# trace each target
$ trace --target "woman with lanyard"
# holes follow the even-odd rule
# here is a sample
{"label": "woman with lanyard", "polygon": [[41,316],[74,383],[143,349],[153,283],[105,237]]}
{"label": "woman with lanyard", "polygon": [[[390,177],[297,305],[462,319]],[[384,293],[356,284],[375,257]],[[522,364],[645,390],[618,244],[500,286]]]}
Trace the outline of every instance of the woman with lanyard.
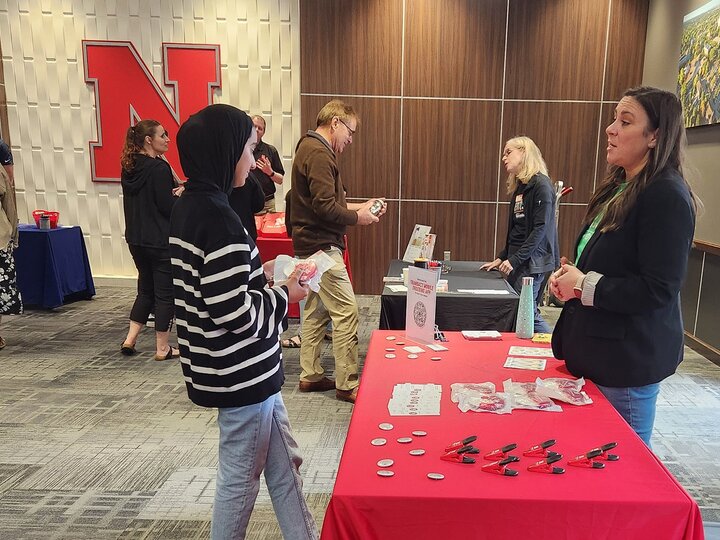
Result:
{"label": "woman with lanyard", "polygon": [[565,360],[568,369],[574,376],[591,379],[649,447],[660,381],[674,373],[683,356],[683,330],[679,294],[685,275],[694,231],[697,202],[683,174],[682,162],[685,138],[681,105],[675,94],[654,88],[641,87],[628,90],[616,107],[614,120],[606,130],[608,174],[591,198],[576,247],[574,266],[563,258],[561,267],[550,278],[551,293],[566,303],[553,333],[552,344],[555,357]]}

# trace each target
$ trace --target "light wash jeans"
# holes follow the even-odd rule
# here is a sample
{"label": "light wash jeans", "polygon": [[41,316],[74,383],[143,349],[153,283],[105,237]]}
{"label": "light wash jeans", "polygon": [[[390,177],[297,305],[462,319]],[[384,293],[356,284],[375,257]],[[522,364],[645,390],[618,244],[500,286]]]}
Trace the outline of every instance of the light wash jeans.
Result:
{"label": "light wash jeans", "polygon": [[242,407],[218,409],[218,423],[220,431],[218,472],[212,522],[212,540],[233,540],[245,538],[246,530],[260,486],[260,475],[263,471],[276,515],[284,538],[303,540],[319,538],[317,528],[302,493],[302,481],[299,471],[302,459],[292,434],[286,410],[280,392],[260,403]]}
{"label": "light wash jeans", "polygon": [[649,448],[655,418],[657,397],[659,392],[659,382],[648,385],[637,387],[608,387],[596,385],[602,393]]}

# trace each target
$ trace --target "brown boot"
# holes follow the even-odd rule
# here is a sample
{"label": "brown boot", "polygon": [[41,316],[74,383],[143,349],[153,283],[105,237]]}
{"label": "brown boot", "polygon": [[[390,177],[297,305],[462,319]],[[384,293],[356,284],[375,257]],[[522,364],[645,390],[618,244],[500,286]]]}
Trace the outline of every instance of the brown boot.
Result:
{"label": "brown boot", "polygon": [[299,392],[322,392],[330,390],[335,389],[335,381],[326,377],[324,377],[318,381],[313,382],[300,380],[299,383]]}
{"label": "brown boot", "polygon": [[346,390],[336,389],[336,397],[338,400],[345,401],[351,403],[355,403],[357,397],[358,387],[353,388],[355,389],[350,390]]}

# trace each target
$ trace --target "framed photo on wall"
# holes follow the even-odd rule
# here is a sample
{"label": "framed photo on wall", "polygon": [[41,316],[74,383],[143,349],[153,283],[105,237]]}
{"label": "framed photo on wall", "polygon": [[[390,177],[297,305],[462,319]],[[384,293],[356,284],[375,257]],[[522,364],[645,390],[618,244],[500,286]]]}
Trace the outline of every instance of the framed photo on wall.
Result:
{"label": "framed photo on wall", "polygon": [[712,0],[684,16],[678,79],[678,95],[682,103],[686,127],[692,127],[720,123],[720,0]]}

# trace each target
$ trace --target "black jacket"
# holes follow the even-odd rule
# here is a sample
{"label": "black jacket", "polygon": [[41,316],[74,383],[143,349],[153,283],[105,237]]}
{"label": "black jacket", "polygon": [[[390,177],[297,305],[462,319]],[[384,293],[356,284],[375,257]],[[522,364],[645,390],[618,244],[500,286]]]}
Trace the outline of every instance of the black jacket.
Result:
{"label": "black jacket", "polygon": [[[559,266],[559,247],[557,229],[555,218],[556,197],[548,177],[539,172],[529,180],[522,193],[526,227],[525,240],[519,250],[508,257],[508,247],[512,226],[513,212],[511,207],[508,216],[508,227],[505,247],[498,257],[503,260],[508,260],[515,270],[524,265],[528,265],[530,273],[537,274],[548,272],[553,270]],[[511,206],[515,200],[516,191],[511,200]]]}
{"label": "black jacket", "polygon": [[126,226],[125,239],[128,244],[146,247],[164,249],[168,249],[169,221],[173,205],[177,199],[172,193],[175,184],[169,164],[161,158],[152,158],[143,154],[135,154],[135,166],[131,172],[122,171],[121,180],[125,221]]}
{"label": "black jacket", "polygon": [[255,220],[255,214],[264,208],[264,193],[258,181],[253,176],[248,176],[245,183],[242,187],[234,188],[229,196],[229,204],[238,216],[247,231],[249,236],[255,241],[258,235]]}
{"label": "black jacket", "polygon": [[695,214],[688,189],[678,171],[668,170],[660,173],[639,196],[621,228],[607,233],[596,232],[588,242],[576,265],[584,272],[594,271],[603,275],[595,290],[593,307],[583,305],[576,299],[566,302],[552,336],[552,346],[555,356],[566,361],[567,368],[574,376],[583,376],[603,386],[618,387],[633,387],[656,383],[674,373],[683,356],[683,326],[681,317],[679,292],[685,277],[695,224]]}

